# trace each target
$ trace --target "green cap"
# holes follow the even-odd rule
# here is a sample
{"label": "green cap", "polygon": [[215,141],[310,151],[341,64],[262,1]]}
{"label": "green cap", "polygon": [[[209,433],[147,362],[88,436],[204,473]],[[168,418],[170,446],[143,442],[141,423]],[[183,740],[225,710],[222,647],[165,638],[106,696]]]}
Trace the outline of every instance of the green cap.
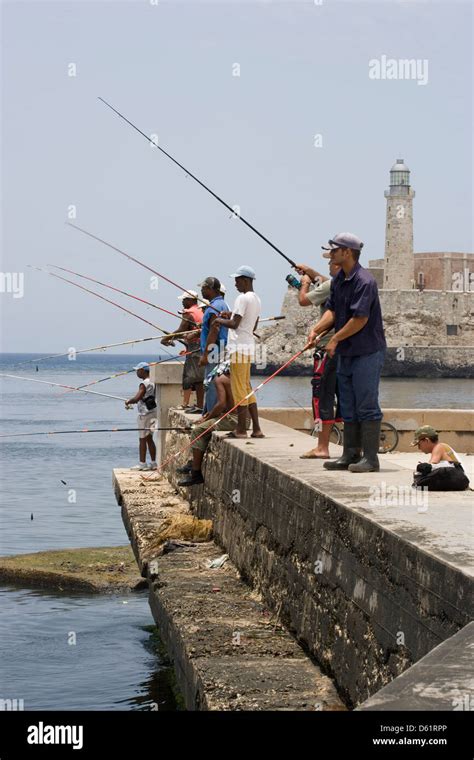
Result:
{"label": "green cap", "polygon": [[438,432],[432,426],[428,425],[424,425],[415,430],[413,443],[412,441],[411,446],[415,446],[419,443],[420,439],[430,437],[438,437]]}

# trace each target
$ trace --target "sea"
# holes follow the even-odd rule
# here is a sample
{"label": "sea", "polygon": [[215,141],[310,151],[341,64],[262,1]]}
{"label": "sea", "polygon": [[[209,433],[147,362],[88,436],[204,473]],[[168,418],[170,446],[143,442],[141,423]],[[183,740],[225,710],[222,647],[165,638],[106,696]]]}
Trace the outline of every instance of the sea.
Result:
{"label": "sea", "polygon": [[[19,375],[27,380],[0,377],[2,434],[41,433],[36,435],[0,438],[1,525],[0,554],[5,555],[77,547],[123,545],[129,544],[112,488],[111,475],[113,467],[127,467],[137,463],[138,432],[70,433],[51,436],[42,433],[100,428],[136,427],[136,411],[127,411],[121,399],[76,392],[33,381],[44,380],[75,387],[120,373],[127,373],[90,386],[89,390],[129,399],[136,392],[139,382],[131,368],[139,361],[159,360],[137,352],[135,348],[126,354],[96,353],[77,354],[75,361],[62,357],[40,361],[40,354],[0,354],[0,373]],[[178,710],[180,702],[173,687],[172,672],[159,644],[145,592],[97,595],[70,592],[58,593],[6,585],[0,586],[1,601],[0,672],[0,698],[21,700],[25,710]],[[381,385],[381,402],[384,407],[472,409],[472,383],[466,379],[383,379]],[[277,377],[258,392],[260,406],[310,406],[310,377]],[[70,502],[70,489],[76,492],[75,504]],[[264,379],[260,377],[253,379],[254,387]],[[75,644],[71,646],[71,632],[75,633]]]}

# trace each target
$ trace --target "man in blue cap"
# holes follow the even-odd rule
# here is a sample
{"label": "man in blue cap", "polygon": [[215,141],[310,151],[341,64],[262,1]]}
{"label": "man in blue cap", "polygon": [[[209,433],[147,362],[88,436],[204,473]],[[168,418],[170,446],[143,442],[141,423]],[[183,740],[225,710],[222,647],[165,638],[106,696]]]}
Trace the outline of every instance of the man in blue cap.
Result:
{"label": "man in blue cap", "polygon": [[224,312],[213,321],[216,326],[222,326],[229,329],[227,348],[230,359],[230,378],[232,395],[236,403],[242,401],[237,410],[238,423],[235,431],[228,433],[230,437],[247,438],[247,408],[251,417],[253,428],[252,437],[257,438],[264,437],[259,425],[256,397],[252,392],[250,377],[251,364],[255,356],[255,341],[254,336],[261,310],[261,301],[253,289],[253,284],[256,277],[255,272],[250,266],[242,265],[236,272],[230,276],[235,278],[235,286],[239,293],[235,301],[234,308],[232,314]]}
{"label": "man in blue cap", "polygon": [[344,454],[337,460],[323,463],[325,468],[331,470],[349,470],[353,472],[370,472],[379,470],[378,452],[382,414],[378,398],[380,377],[385,355],[386,346],[377,284],[372,275],[360,265],[359,258],[363,245],[362,241],[351,233],[340,233],[329,241],[323,256],[342,268],[332,281],[330,294],[324,314],[309,334],[309,341],[313,343],[319,334],[334,327],[335,333],[325,347],[330,356],[337,356],[337,379],[341,412],[344,422]]}
{"label": "man in blue cap", "polygon": [[[156,448],[153,438],[153,431],[156,427],[157,423],[157,407],[155,399],[155,384],[149,379],[150,367],[147,362],[140,362],[134,369],[139,379],[142,380],[136,395],[125,402],[125,407],[128,409],[132,404],[137,404],[138,412],[137,426],[139,430],[139,463],[130,469],[135,470],[148,470],[157,468],[156,459]],[[151,461],[150,465],[146,465],[146,460],[147,446]]]}

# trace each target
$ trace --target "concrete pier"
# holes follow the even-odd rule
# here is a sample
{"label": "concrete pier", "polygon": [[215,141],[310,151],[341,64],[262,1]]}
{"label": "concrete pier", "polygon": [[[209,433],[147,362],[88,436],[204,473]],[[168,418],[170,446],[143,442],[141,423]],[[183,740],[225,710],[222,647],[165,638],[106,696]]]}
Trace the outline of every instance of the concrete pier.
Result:
{"label": "concrete pier", "polygon": [[[381,457],[381,472],[364,474],[325,471],[322,462],[298,458],[308,447],[308,436],[273,422],[264,421],[265,440],[233,440],[214,432],[205,468],[206,484],[191,490],[191,507],[195,515],[213,520],[215,540],[225,549],[246,581],[259,591],[271,609],[278,610],[285,625],[333,678],[348,705],[360,704],[472,620],[472,583],[471,492],[421,494],[410,489],[415,461],[420,455],[404,454]],[[187,438],[182,434],[170,434],[167,443],[168,451],[180,449]],[[170,419],[175,426],[191,418],[171,410]],[[169,467],[169,478],[174,481],[173,469]]]}
{"label": "concrete pier", "polygon": [[[114,471],[114,482],[123,517],[141,570],[149,583],[151,608],[173,659],[181,688],[191,709],[334,709],[360,707],[369,700],[410,671],[440,644],[449,652],[472,645],[472,629],[465,628],[461,645],[457,636],[472,619],[472,492],[420,493],[410,488],[419,452],[382,455],[380,473],[328,472],[321,461],[299,459],[311,442],[308,435],[267,419],[262,422],[266,439],[229,440],[224,433],[213,433],[204,467],[205,485],[185,490],[176,489],[175,467],[188,459],[189,434],[169,432],[166,439],[166,455],[179,454],[165,472],[170,482],[144,482],[136,472]],[[169,509],[185,514],[189,508],[197,523],[212,521],[213,541],[180,548],[162,557],[156,539]],[[271,635],[264,653],[249,648],[249,659],[231,641],[237,631],[263,634],[264,613],[270,614],[285,637],[284,657]],[[465,687],[463,678],[431,693],[426,709],[443,709]],[[195,417],[170,409],[169,425],[180,427],[195,422]],[[230,561],[217,571],[207,568],[205,562],[226,552]],[[284,690],[271,663],[274,656],[285,667]],[[263,693],[256,691],[256,672],[267,681]],[[309,672],[315,688],[304,689]],[[251,606],[254,593],[258,607]]]}
{"label": "concrete pier", "polygon": [[[114,470],[113,480],[116,495],[122,509],[122,515],[142,576],[148,580],[150,606],[161,637],[174,664],[178,684],[188,710],[345,710],[344,705],[333,683],[307,655],[262,601],[261,597],[244,583],[234,565],[229,560],[220,568],[209,568],[208,564],[222,556],[222,551],[209,537],[207,521],[194,520],[189,529],[189,506],[165,479],[145,485],[137,472]],[[182,533],[183,524],[188,532]]]}
{"label": "concrete pier", "polygon": [[474,639],[474,621],[434,649],[414,665],[360,706],[357,710],[420,711],[430,710],[441,711],[474,711],[473,659]]}

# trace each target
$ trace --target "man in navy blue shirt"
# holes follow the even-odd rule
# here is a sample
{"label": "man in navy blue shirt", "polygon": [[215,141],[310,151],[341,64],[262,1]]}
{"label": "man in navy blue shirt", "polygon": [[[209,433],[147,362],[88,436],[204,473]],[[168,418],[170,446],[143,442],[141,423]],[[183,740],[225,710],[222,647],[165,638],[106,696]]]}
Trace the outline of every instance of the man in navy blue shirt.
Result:
{"label": "man in navy blue shirt", "polygon": [[378,452],[382,414],[378,399],[379,382],[386,347],[377,285],[372,275],[358,263],[363,244],[360,239],[350,233],[340,233],[329,241],[329,247],[323,247],[326,252],[323,256],[340,265],[342,270],[332,279],[330,296],[326,304],[326,312],[310,332],[309,341],[313,343],[318,335],[334,326],[335,333],[325,348],[330,356],[337,356],[337,374],[340,406],[344,424],[344,454],[337,460],[323,463],[325,468],[331,470],[348,469],[353,472],[370,472],[379,470]]}
{"label": "man in navy blue shirt", "polygon": [[[224,327],[213,327],[214,319],[222,312],[229,312],[229,307],[222,296],[221,289],[221,284],[218,278],[212,276],[207,278],[200,284],[202,297],[210,303],[205,309],[201,328],[201,352],[200,365],[205,367],[205,382],[213,371],[224,358],[224,351],[227,341],[228,329]],[[213,378],[206,388],[204,413],[209,411],[217,404],[217,394]]]}

